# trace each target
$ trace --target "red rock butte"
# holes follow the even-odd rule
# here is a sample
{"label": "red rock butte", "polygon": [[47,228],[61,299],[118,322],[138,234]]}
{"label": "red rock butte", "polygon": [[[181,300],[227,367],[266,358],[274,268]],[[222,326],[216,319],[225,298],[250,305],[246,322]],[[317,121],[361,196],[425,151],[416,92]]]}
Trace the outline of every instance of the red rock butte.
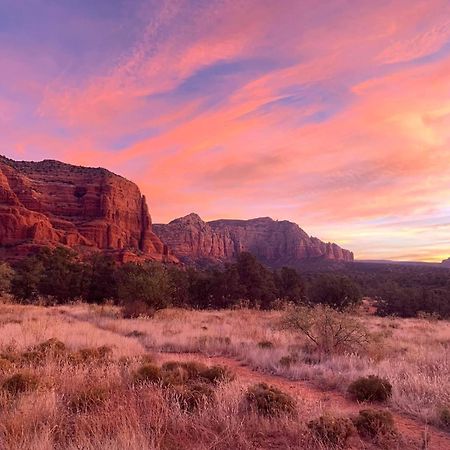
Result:
{"label": "red rock butte", "polygon": [[320,260],[353,261],[354,256],[351,251],[343,249],[336,244],[323,242],[315,237],[311,237],[296,224],[288,221],[276,221],[268,217],[258,218],[247,220],[217,220],[205,223],[197,214],[193,213],[184,217],[176,219],[168,224],[154,224],[154,231],[169,247],[175,256],[185,262],[207,261],[224,262],[232,261],[241,252],[246,251],[251,253],[261,261],[269,266],[278,267],[285,265],[295,266],[309,260]]}
{"label": "red rock butte", "polygon": [[122,259],[133,259],[133,255],[143,258],[155,260],[173,260],[166,247],[157,236],[153,233],[151,219],[145,199],[135,184],[102,168],[90,168],[71,165],[52,160],[37,162],[13,161],[0,155],[0,257],[13,259],[18,258],[42,246],[64,245],[81,252],[101,250],[109,251]]}
{"label": "red rock butte", "polygon": [[268,217],[245,220],[219,220],[204,222],[196,213],[174,220],[166,225],[159,224],[153,226],[145,198],[134,183],[105,169],[76,166],[52,160],[38,162],[16,161],[0,156],[0,259],[18,259],[43,246],[63,245],[72,248],[82,254],[98,251],[108,252],[121,262],[147,259],[159,261],[178,262],[178,258],[186,263],[220,263],[232,261],[243,251],[248,251],[268,266],[295,265],[308,260],[321,259],[341,261],[353,261],[353,253],[333,243],[326,243],[307,234],[297,224],[287,221],[275,221]]}

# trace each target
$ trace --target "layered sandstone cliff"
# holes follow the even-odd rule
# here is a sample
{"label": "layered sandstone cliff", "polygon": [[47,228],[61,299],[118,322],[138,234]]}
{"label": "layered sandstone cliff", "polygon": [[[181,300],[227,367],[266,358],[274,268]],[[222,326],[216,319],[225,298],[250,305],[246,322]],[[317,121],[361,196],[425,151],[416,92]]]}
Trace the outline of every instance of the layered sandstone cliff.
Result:
{"label": "layered sandstone cliff", "polygon": [[186,262],[205,261],[211,261],[222,262],[231,261],[241,252],[246,251],[250,252],[263,262],[271,266],[294,265],[306,260],[321,259],[344,261],[353,261],[353,253],[340,247],[333,243],[326,243],[305,233],[297,224],[287,221],[275,221],[268,217],[248,220],[218,220],[210,222],[204,222],[197,214],[192,214],[175,220],[166,225],[154,224],[154,231],[169,247],[175,255]]}
{"label": "layered sandstone cliff", "polygon": [[164,259],[168,249],[152,231],[152,225],[145,198],[135,184],[104,169],[80,167],[49,160],[38,162],[15,161],[0,156],[0,253],[7,256],[18,256],[34,246],[61,244],[81,250],[103,250],[138,253],[151,259]]}

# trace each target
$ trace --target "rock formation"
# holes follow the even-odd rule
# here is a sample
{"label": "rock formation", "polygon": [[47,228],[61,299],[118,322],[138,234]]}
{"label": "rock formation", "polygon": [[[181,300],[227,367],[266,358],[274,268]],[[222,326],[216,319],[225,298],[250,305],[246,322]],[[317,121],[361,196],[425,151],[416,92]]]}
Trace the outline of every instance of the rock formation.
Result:
{"label": "rock formation", "polygon": [[124,255],[134,253],[150,259],[161,260],[167,257],[167,248],[152,231],[152,225],[145,198],[135,184],[104,169],[75,166],[51,160],[45,160],[41,162],[19,162],[0,156],[0,256],[13,258],[21,256],[37,246],[46,245],[65,245],[81,251],[106,250]]}
{"label": "rock formation", "polygon": [[217,220],[205,223],[197,214],[190,214],[184,217],[176,219],[166,225],[154,224],[154,231],[169,247],[175,256],[186,262],[223,262],[232,261],[241,251],[248,251],[255,255],[258,259],[270,266],[277,267],[284,265],[295,265],[304,261],[314,259],[321,259],[343,261],[353,261],[353,253],[340,247],[333,243],[326,243],[305,233],[297,224],[287,221],[275,221],[268,217],[245,220]]}

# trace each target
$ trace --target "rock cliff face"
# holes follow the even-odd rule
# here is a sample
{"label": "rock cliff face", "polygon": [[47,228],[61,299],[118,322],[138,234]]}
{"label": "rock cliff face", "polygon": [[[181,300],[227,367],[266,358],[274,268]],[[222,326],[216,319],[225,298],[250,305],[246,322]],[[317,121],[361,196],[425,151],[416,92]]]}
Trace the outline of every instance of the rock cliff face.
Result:
{"label": "rock cliff face", "polygon": [[167,254],[167,248],[153,232],[146,201],[135,184],[104,169],[79,167],[50,160],[39,162],[20,162],[0,157],[0,254],[13,257],[20,256],[34,246],[63,244],[81,250],[93,250],[100,249],[125,253],[136,252],[151,259],[163,259]]}
{"label": "rock cliff face", "polygon": [[322,259],[344,261],[353,261],[353,253],[340,247],[333,243],[325,243],[316,238],[308,236],[297,224],[287,221],[275,221],[268,217],[248,220],[218,220],[206,223],[197,214],[192,214],[175,220],[166,225],[154,224],[154,231],[169,247],[176,256],[185,262],[208,261],[224,262],[233,260],[241,251],[249,251],[266,264],[275,267],[283,265],[294,265],[306,260],[317,259]]}

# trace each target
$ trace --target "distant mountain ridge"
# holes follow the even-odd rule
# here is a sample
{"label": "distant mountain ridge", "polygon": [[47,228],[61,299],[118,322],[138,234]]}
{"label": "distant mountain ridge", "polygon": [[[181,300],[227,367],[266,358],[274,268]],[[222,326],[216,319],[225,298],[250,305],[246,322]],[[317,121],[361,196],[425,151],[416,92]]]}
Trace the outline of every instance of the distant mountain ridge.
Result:
{"label": "distant mountain ridge", "polygon": [[262,262],[273,267],[278,267],[284,265],[295,265],[307,260],[317,260],[354,261],[354,256],[352,252],[342,248],[334,243],[326,243],[317,238],[310,236],[296,224],[285,220],[281,221],[276,221],[268,217],[245,220],[223,219],[205,222],[195,212],[186,216],[176,219],[167,224],[154,224],[153,229],[160,239],[167,244],[173,254],[181,260],[187,263],[204,262],[228,262],[234,260],[240,252],[247,251],[253,254]]}
{"label": "distant mountain ridge", "polygon": [[416,266],[439,266],[443,265],[441,263],[433,262],[413,261],[391,260],[369,260],[357,259],[359,260],[355,260],[355,262],[362,263],[378,264],[391,265],[395,265]]}

